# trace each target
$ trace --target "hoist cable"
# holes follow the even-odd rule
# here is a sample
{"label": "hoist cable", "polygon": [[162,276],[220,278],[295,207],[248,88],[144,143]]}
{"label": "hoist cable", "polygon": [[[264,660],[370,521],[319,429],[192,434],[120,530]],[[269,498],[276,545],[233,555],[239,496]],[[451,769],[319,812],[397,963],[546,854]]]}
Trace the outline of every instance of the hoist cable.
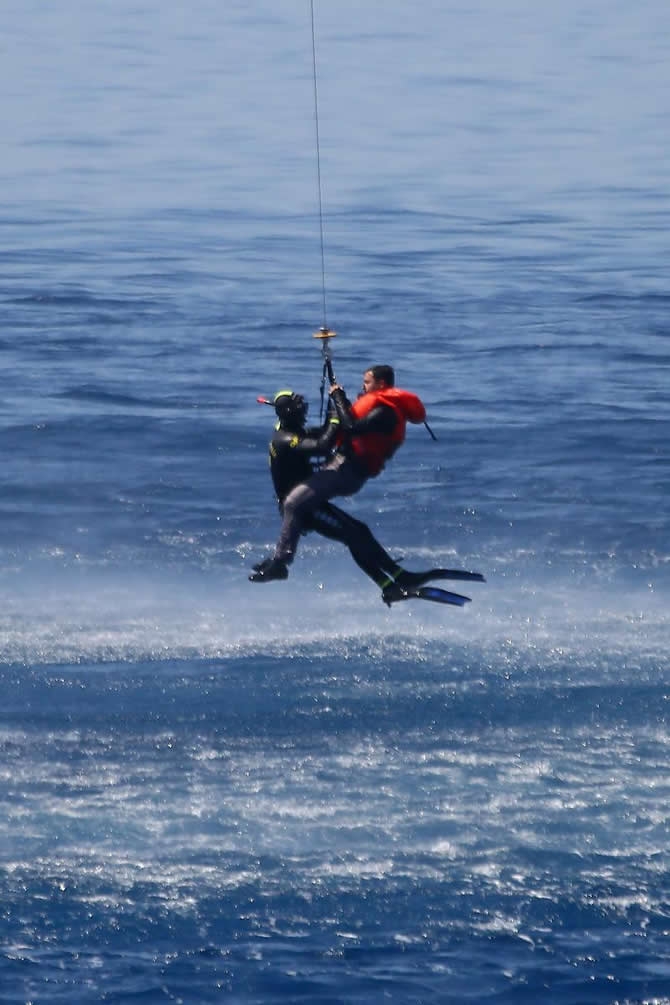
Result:
{"label": "hoist cable", "polygon": [[321,271],[323,316],[323,323],[322,330],[327,332],[326,285],[325,262],[325,249],[323,215],[320,142],[318,96],[317,71],[316,40],[314,9],[314,0],[310,0],[313,68],[313,86],[316,156],[318,203],[320,238]]}

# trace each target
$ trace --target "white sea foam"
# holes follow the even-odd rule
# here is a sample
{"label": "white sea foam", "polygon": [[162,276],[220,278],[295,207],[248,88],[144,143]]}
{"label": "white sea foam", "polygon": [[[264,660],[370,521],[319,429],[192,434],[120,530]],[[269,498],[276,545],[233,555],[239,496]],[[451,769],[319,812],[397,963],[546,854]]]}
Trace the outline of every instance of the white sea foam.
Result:
{"label": "white sea foam", "polygon": [[4,663],[28,664],[214,658],[254,653],[282,655],[325,647],[343,657],[364,653],[371,661],[403,656],[418,662],[434,656],[434,646],[466,645],[493,656],[498,666],[516,666],[521,651],[550,663],[610,652],[628,660],[663,653],[670,616],[664,596],[645,587],[623,590],[616,584],[540,580],[520,582],[492,569],[485,584],[453,584],[452,589],[466,588],[473,602],[462,609],[410,600],[386,609],[373,586],[359,577],[352,581],[350,568],[340,561],[327,582],[308,569],[297,567],[288,583],[255,585],[247,582],[244,570],[219,575],[174,571],[69,570],[42,576],[30,570],[5,573],[0,584],[0,657]]}

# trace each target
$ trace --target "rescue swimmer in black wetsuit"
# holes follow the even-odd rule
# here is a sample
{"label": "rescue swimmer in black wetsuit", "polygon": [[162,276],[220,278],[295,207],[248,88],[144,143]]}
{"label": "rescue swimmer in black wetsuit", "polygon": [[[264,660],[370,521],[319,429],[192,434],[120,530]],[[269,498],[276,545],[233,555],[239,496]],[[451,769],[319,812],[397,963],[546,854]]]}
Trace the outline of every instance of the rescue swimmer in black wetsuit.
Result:
{"label": "rescue swimmer in black wetsuit", "polygon": [[[326,458],[338,442],[342,442],[341,423],[338,413],[332,409],[323,427],[305,428],[308,406],[304,397],[287,389],[277,393],[273,402],[278,421],[269,448],[271,475],[282,515],[285,501],[295,490],[311,480],[314,471],[313,460]],[[446,570],[434,569],[421,573],[408,572],[392,558],[375,538],[369,527],[326,499],[308,509],[303,515],[300,526],[300,533],[315,531],[323,536],[346,544],[356,564],[383,590],[382,596],[388,603],[389,589],[416,587],[430,579],[447,578]],[[288,578],[287,564],[275,555],[257,564],[249,578],[254,583]]]}

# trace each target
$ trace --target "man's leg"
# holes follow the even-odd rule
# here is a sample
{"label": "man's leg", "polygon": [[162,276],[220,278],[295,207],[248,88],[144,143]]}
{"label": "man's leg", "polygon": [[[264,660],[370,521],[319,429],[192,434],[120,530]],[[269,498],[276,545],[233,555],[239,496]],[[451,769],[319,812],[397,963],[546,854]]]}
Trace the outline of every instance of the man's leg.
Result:
{"label": "man's leg", "polygon": [[304,529],[305,521],[314,510],[333,496],[348,496],[358,492],[367,479],[360,475],[344,457],[338,456],[325,467],[313,475],[304,483],[295,487],[285,499],[282,508],[282,526],[273,557],[259,564],[249,579],[254,582],[267,582],[288,577],[288,566],[293,561],[300,536]]}
{"label": "man's leg", "polygon": [[304,483],[295,487],[284,500],[282,525],[274,554],[274,558],[288,565],[293,561],[305,518],[321,505],[336,496],[349,496],[357,493],[366,481],[344,458],[336,458],[333,462],[314,474]]}
{"label": "man's leg", "polygon": [[344,544],[349,550],[353,559],[366,575],[382,588],[403,571],[376,539],[367,525],[331,503],[327,502],[322,504],[306,516],[303,526],[308,530],[313,530],[326,537]]}

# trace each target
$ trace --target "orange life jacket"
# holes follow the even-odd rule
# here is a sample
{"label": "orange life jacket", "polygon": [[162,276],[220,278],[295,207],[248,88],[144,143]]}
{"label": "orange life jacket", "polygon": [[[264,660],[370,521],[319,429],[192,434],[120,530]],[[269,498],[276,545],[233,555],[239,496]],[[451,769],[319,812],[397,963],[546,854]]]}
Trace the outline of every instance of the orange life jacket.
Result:
{"label": "orange life jacket", "polygon": [[390,434],[374,433],[367,433],[363,435],[353,435],[350,442],[351,453],[371,477],[376,477],[404,440],[407,422],[420,423],[424,421],[426,413],[425,408],[418,396],[408,391],[393,387],[369,392],[358,398],[351,406],[351,413],[355,420],[363,418],[379,405],[384,405],[393,409],[397,417],[395,428]]}

